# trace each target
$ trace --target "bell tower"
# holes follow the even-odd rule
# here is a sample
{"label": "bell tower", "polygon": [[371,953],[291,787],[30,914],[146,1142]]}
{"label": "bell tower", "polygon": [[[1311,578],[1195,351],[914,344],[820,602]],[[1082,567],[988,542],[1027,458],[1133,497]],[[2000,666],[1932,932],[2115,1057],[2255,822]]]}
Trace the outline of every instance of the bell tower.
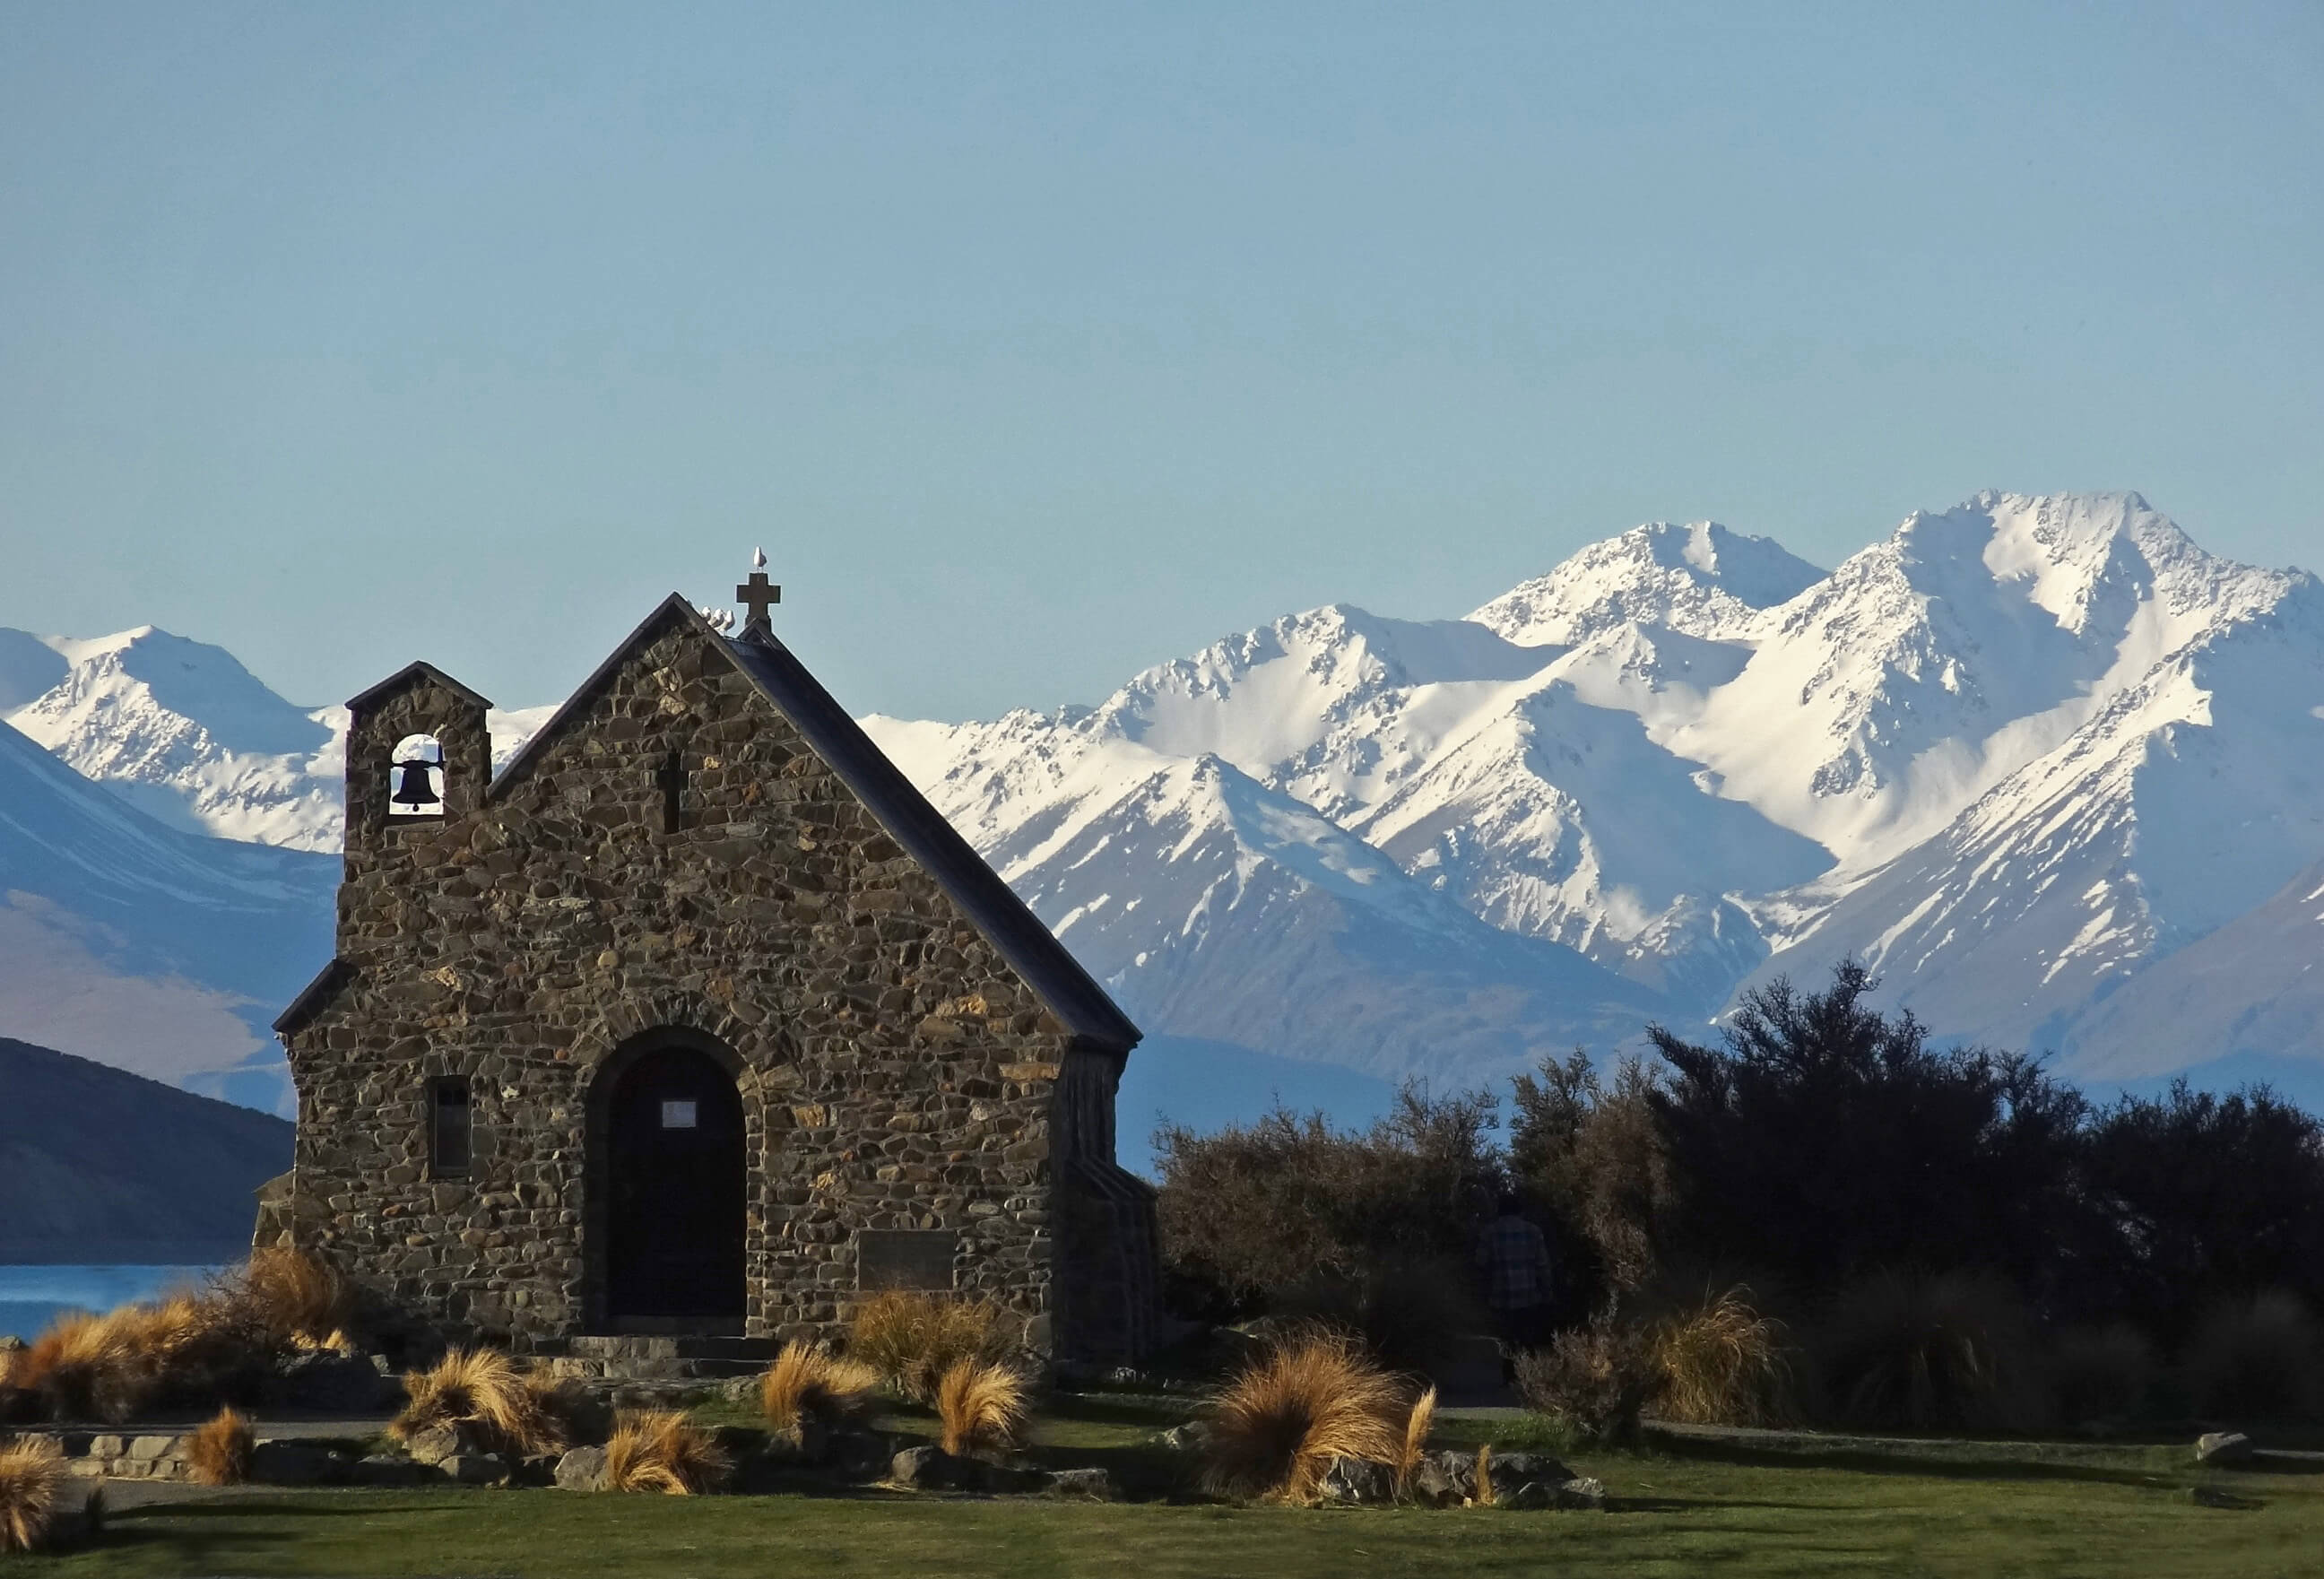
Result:
{"label": "bell tower", "polygon": [[349,877],[406,845],[470,816],[480,806],[492,768],[486,698],[426,662],[416,662],[350,700],[345,779],[346,850]]}

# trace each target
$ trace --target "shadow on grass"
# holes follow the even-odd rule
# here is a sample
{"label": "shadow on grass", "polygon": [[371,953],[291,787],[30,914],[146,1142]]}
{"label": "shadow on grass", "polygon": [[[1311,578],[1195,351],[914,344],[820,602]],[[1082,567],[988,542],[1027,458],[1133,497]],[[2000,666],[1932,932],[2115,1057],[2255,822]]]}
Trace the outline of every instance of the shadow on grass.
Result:
{"label": "shadow on grass", "polygon": [[1803,1443],[1797,1446],[1782,1446],[1655,1432],[1650,1439],[1655,1451],[1674,1458],[1764,1468],[1817,1468],[1864,1473],[1969,1481],[2070,1482],[2150,1489],[2182,1484],[2184,1474],[2163,1471],[2034,1458],[1953,1455]]}

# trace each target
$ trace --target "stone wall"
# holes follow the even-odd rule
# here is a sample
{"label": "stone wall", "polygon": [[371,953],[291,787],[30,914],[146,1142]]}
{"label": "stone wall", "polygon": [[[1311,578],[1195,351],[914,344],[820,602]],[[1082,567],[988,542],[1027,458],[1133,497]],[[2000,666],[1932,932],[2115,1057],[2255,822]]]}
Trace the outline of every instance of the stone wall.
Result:
{"label": "stone wall", "polygon": [[[338,952],[354,970],[284,1036],[300,1095],[292,1234],[348,1271],[376,1302],[439,1329],[530,1343],[603,1328],[603,1281],[591,1223],[592,1098],[609,1057],[656,1028],[684,1027],[715,1039],[738,1060],[748,1136],[748,1334],[833,1336],[855,1300],[854,1233],[884,1227],[957,1230],[959,1289],[996,1298],[1042,1330],[1053,1307],[1053,1092],[1068,1060],[1088,1058],[944,891],[904,853],[708,635],[681,617],[664,617],[582,697],[528,767],[487,796],[483,709],[421,673],[359,713],[349,733],[348,842]],[[447,817],[426,822],[384,817],[388,753],[402,736],[424,730],[446,745]],[[466,1178],[430,1177],[424,1094],[432,1077],[465,1077],[472,1090],[475,1155]],[[674,752],[685,771],[679,829],[666,832],[661,771]]]}

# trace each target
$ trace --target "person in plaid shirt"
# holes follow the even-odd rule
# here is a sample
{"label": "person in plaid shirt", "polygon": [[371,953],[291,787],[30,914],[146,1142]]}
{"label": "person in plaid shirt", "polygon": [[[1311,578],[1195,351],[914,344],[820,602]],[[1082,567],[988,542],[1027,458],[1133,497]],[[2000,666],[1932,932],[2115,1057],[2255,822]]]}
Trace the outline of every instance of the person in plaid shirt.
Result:
{"label": "person in plaid shirt", "polygon": [[1486,1302],[1504,1339],[1514,1347],[1532,1347],[1546,1342],[1553,1308],[1553,1263],[1543,1231],[1522,1214],[1522,1201],[1513,1194],[1504,1194],[1499,1202],[1497,1215],[1481,1232],[1474,1258],[1484,1276]]}

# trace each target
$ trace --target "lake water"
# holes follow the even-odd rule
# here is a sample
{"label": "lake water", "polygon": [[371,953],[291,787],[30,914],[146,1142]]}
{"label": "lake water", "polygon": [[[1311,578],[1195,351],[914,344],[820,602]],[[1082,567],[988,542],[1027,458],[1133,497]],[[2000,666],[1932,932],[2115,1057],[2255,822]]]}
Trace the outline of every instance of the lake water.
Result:
{"label": "lake water", "polygon": [[198,1287],[219,1268],[201,1266],[90,1265],[0,1265],[0,1334],[14,1334],[31,1341],[60,1312],[76,1308],[101,1312],[132,1301],[148,1299],[177,1288]]}

